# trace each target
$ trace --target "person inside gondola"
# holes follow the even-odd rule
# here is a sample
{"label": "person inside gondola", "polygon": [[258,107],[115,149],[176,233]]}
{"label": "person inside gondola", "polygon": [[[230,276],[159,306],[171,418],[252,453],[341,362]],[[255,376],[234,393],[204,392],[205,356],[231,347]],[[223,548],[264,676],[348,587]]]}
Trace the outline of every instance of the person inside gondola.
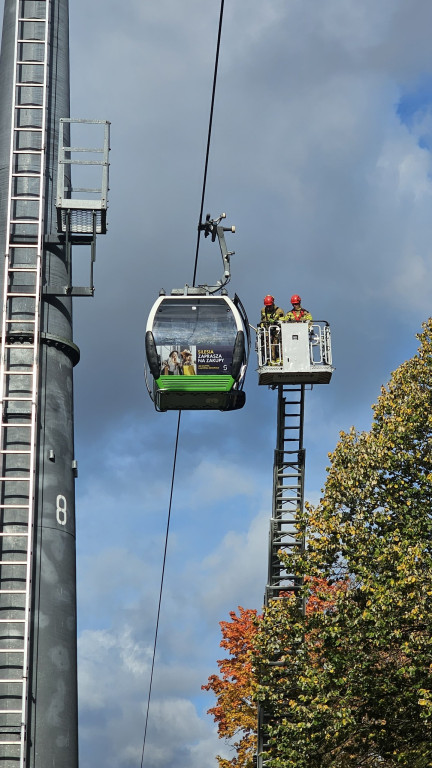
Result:
{"label": "person inside gondola", "polygon": [[164,375],[183,375],[183,366],[181,361],[176,350],[172,350],[169,355],[167,359],[162,366],[162,370]]}

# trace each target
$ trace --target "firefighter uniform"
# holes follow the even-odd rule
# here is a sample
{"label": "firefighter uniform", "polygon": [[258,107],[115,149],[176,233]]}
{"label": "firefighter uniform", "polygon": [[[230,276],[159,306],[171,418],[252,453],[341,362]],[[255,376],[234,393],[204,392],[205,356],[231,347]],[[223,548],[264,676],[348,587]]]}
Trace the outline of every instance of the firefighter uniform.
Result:
{"label": "firefighter uniform", "polygon": [[301,306],[301,297],[297,294],[292,294],[291,299],[292,309],[286,314],[283,320],[287,322],[307,322],[311,325],[313,321],[312,315],[306,309]]}
{"label": "firefighter uniform", "polygon": [[[284,311],[275,305],[274,301],[274,297],[270,295],[266,295],[264,298],[264,305],[261,310],[261,314],[259,326],[266,328],[274,325],[279,326],[280,322],[284,316]],[[269,339],[271,362],[270,360],[266,360],[265,364],[279,364],[281,359],[280,338],[280,327],[270,328],[269,335]]]}
{"label": "firefighter uniform", "polygon": [[270,325],[275,323],[279,323],[284,317],[284,311],[280,308],[273,304],[272,306],[265,305],[261,310],[260,325]]}
{"label": "firefighter uniform", "polygon": [[304,308],[300,307],[299,311],[294,309],[294,308],[287,313],[283,318],[284,321],[291,322],[307,322],[312,323],[313,319],[309,311]]}

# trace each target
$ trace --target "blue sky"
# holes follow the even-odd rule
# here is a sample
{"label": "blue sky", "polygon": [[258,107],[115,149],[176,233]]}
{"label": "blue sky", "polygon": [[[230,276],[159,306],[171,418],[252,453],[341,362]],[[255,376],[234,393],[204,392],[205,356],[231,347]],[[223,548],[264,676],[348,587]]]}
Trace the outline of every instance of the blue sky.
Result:
{"label": "blue sky", "polygon": [[[233,250],[230,294],[238,292],[254,325],[265,294],[273,292],[279,305],[288,310],[291,293],[299,293],[315,318],[331,322],[335,371],[331,385],[316,387],[306,397],[307,499],[316,500],[324,483],[326,463],[342,428],[369,428],[372,403],[393,369],[416,351],[416,334],[430,313],[432,265],[431,98],[432,94],[431,5],[429,0],[323,0],[226,0],[205,208],[215,216],[224,211],[238,232],[227,237]],[[81,361],[75,370],[75,426],[78,463],[77,514],[81,767],[131,768],[140,762],[177,419],[176,413],[156,414],[145,389],[143,374],[145,321],[158,292],[191,283],[204,164],[219,7],[209,0],[124,0],[70,0],[72,117],[109,119],[112,123],[109,234],[98,239],[94,299],[74,300],[75,341],[81,349]],[[268,519],[270,515],[277,394],[258,385],[253,353],[246,380],[247,404],[240,413],[183,413],[145,766],[152,768],[213,768],[217,751],[229,756],[206,712],[213,699],[200,690],[221,654],[218,622],[239,605],[260,608],[266,579]],[[219,248],[204,240],[200,250],[199,283],[220,278]]]}

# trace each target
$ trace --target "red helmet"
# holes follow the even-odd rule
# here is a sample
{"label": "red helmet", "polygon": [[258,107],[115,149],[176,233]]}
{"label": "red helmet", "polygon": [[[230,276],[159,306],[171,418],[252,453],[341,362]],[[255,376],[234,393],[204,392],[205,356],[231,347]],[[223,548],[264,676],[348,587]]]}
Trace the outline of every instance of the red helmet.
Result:
{"label": "red helmet", "polygon": [[266,306],[270,306],[274,304],[274,297],[270,295],[266,295],[264,298],[264,305]]}
{"label": "red helmet", "polygon": [[295,294],[291,296],[291,302],[293,305],[297,304],[301,304],[301,299],[299,295]]}

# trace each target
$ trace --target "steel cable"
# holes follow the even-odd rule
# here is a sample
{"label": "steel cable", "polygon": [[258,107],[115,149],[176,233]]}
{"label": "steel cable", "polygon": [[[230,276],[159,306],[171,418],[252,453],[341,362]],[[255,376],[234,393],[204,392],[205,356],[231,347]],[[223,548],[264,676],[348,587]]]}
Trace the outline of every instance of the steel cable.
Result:
{"label": "steel cable", "polygon": [[155,632],[153,650],[150,678],[146,713],[142,752],[140,768],[143,768],[144,757],[147,733],[152,687],[159,626],[162,598],[165,569],[167,554],[169,531],[174,485],[175,475],[179,438],[181,415],[181,411],[179,411],[178,418],[175,445],[172,473],[167,522],[165,540],[162,568],[157,615]]}
{"label": "steel cable", "polygon": [[221,37],[224,6],[224,0],[221,0],[218,33],[214,71],[209,124],[208,131],[206,152],[204,174],[200,210],[198,224],[198,231],[195,258],[192,286],[195,286],[198,262],[199,251],[201,230],[200,225],[202,221],[206,188],[208,167],[210,148],[215,97],[218,68]]}
{"label": "steel cable", "polygon": [[[140,768],[143,768],[148,726],[153,679],[159,627],[162,599],[169,533],[177,457],[179,440],[181,417],[181,409],[178,416],[172,472],[165,540],[161,578],[155,632],[147,703]],[[221,1],[215,61],[214,70],[212,92],[204,171],[199,220],[200,225],[203,214],[208,168],[213,118],[216,88],[223,17],[224,7],[224,0]],[[195,286],[200,242],[200,229],[198,225],[198,232],[192,285]]]}

